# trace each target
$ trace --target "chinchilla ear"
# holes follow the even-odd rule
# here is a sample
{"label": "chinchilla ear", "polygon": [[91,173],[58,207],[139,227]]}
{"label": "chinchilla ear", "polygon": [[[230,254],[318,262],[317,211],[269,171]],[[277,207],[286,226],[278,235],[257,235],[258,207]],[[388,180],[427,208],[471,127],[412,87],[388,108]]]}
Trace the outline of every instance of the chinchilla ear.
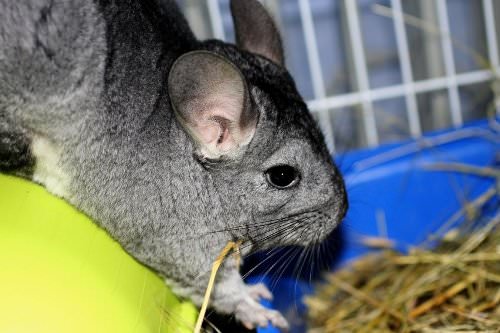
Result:
{"label": "chinchilla ear", "polygon": [[231,0],[230,6],[235,28],[236,38],[237,45],[243,49],[266,57],[280,65],[284,65],[284,55],[281,38],[278,30],[272,18],[264,7],[256,0]]}
{"label": "chinchilla ear", "polygon": [[236,66],[224,58],[214,53],[206,51],[194,51],[182,55],[174,64],[169,74],[168,83],[169,93],[174,110],[178,120],[192,138],[203,156],[210,159],[216,159],[222,156],[234,156],[241,152],[242,148],[250,142],[255,132],[258,116],[256,109],[252,107],[246,82],[241,73]]}

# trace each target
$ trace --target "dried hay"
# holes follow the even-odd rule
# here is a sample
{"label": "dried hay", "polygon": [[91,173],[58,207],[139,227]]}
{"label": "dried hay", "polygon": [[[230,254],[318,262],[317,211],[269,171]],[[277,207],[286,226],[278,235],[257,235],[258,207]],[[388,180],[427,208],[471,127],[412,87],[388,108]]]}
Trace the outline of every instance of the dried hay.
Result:
{"label": "dried hay", "polygon": [[486,224],[464,233],[464,229],[448,233],[434,250],[414,249],[407,255],[388,250],[366,256],[356,261],[350,266],[326,276],[326,283],[317,288],[317,294],[309,297],[305,301],[309,310],[309,333],[370,332],[500,332],[500,212]]}

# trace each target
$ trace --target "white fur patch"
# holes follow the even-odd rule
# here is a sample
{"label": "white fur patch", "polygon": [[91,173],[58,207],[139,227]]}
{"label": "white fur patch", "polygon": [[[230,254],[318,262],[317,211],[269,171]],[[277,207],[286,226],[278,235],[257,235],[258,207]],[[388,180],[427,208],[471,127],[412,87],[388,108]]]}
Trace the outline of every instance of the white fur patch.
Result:
{"label": "white fur patch", "polygon": [[64,173],[59,164],[59,160],[61,153],[61,149],[47,139],[42,137],[34,137],[32,142],[31,151],[36,160],[33,178],[34,181],[45,186],[49,192],[61,197],[64,197],[69,184],[69,177]]}

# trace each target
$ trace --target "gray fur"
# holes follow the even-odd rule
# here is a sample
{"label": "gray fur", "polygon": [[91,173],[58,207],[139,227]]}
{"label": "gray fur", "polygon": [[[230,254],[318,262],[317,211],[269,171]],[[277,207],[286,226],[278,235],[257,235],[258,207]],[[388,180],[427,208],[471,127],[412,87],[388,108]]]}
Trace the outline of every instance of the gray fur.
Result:
{"label": "gray fur", "polygon": [[[211,264],[229,240],[245,240],[244,252],[277,245],[298,244],[306,246],[323,240],[344,216],[347,204],[342,178],[332,163],[320,133],[285,69],[265,58],[218,41],[197,42],[173,1],[139,0],[28,0],[22,1],[0,0],[0,166],[5,172],[30,173],[35,180],[43,158],[37,156],[37,142],[48,144],[57,154],[58,179],[68,179],[67,183],[54,185],[40,180],[48,188],[91,217],[104,228],[132,255],[164,276],[175,292],[200,304],[208,279]],[[259,115],[251,143],[242,143],[239,153],[212,159],[199,153],[199,145],[175,118],[168,92],[168,74],[173,63],[180,55],[197,50],[214,53],[235,65],[243,75],[253,111]],[[256,301],[269,296],[262,286],[249,287],[244,284],[234,260],[225,263],[217,281],[211,304],[220,313],[233,313],[248,327],[263,325],[270,319],[275,325],[286,327],[286,322],[279,313],[263,309]],[[292,189],[280,190],[269,185],[264,174],[270,167],[282,164],[294,165],[301,173],[300,183]]]}

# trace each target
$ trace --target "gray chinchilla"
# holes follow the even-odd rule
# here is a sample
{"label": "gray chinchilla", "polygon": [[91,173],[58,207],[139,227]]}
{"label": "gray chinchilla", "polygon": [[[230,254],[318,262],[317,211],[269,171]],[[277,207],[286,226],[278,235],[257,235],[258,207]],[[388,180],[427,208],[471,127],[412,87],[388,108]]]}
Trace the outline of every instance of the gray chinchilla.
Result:
{"label": "gray chinchilla", "polygon": [[[251,250],[291,244],[307,246],[320,242],[337,226],[345,214],[347,202],[343,181],[328,152],[320,132],[285,68],[281,40],[273,22],[257,0],[231,0],[231,7],[238,46],[216,40],[198,41],[173,0],[0,0],[0,170],[31,178],[90,216],[138,260],[158,271],[177,294],[200,304],[208,281],[211,264],[229,240],[243,240],[243,255]],[[277,312],[263,308],[258,302],[259,298],[272,296],[262,285],[246,286],[233,259],[228,259],[219,273],[210,305],[219,313],[232,314],[247,327],[265,326],[269,321],[280,327],[287,327],[286,320]]]}

